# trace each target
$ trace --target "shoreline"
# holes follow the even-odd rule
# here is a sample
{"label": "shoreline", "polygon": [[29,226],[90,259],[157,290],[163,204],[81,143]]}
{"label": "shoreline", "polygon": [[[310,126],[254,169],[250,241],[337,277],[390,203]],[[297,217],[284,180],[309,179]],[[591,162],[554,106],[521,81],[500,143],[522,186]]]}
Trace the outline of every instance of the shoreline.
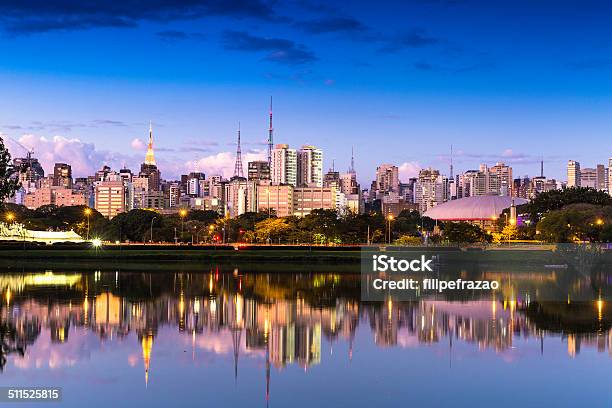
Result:
{"label": "shoreline", "polygon": [[[27,269],[45,269],[156,270],[202,270],[216,267],[231,268],[247,268],[251,270],[302,271],[311,270],[350,273],[359,273],[363,255],[362,247],[308,247],[304,248],[286,247],[265,247],[265,249],[224,247],[156,246],[106,246],[102,248],[61,248],[47,247],[32,249],[24,249],[0,247],[0,274],[8,270]],[[441,264],[450,269],[464,268],[518,270],[529,268],[533,270],[545,270],[567,268],[573,260],[566,255],[557,253],[548,247],[532,248],[498,248],[462,250],[458,247],[389,247],[384,250],[390,256],[406,251],[429,255],[437,255],[442,259]],[[596,261],[606,266],[612,265],[612,251],[606,251]],[[379,251],[380,247],[370,247],[374,251]]]}

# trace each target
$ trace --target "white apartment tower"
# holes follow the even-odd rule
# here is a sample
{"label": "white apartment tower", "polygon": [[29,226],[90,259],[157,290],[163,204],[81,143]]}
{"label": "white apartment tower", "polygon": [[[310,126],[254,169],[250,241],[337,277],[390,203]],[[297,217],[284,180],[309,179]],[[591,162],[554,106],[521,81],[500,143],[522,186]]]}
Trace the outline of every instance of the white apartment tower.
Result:
{"label": "white apartment tower", "polygon": [[272,184],[278,184],[276,185],[285,184],[295,186],[297,185],[297,153],[295,149],[290,149],[287,144],[277,144],[273,150],[271,159],[272,163],[271,170],[271,180]]}
{"label": "white apartment tower", "polygon": [[313,146],[305,145],[297,153],[297,185],[301,187],[323,187],[323,154],[322,150]]}

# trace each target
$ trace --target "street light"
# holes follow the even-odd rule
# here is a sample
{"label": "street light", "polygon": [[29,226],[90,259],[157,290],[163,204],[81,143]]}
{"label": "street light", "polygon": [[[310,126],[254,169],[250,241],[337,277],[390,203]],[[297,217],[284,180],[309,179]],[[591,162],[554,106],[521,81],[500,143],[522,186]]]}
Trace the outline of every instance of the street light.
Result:
{"label": "street light", "polygon": [[388,237],[389,235],[388,241],[390,245],[391,243],[391,234],[392,236],[391,229],[391,222],[392,222],[394,218],[392,214],[390,214],[387,216],[388,226]]}
{"label": "street light", "polygon": [[87,240],[89,240],[90,228],[90,216],[92,212],[90,208],[88,206],[86,209],[85,207],[84,214],[86,215],[87,219]]}
{"label": "street light", "polygon": [[599,217],[596,221],[596,223],[599,227],[600,226],[604,224],[604,220],[600,218]]}
{"label": "street light", "polygon": [[198,226],[193,226],[193,230],[195,234],[195,243],[194,240],[194,236],[192,232],[192,245],[195,244],[199,244],[199,233],[201,230],[201,228],[196,227]]}
{"label": "street light", "polygon": [[212,244],[213,240],[212,234],[215,228],[215,225],[214,224],[210,224],[208,228],[209,232],[210,240],[211,238],[211,242]]}
{"label": "street light", "polygon": [[157,216],[156,216],[151,219],[150,228],[150,243],[153,243],[153,224],[154,220],[158,218]]}
{"label": "street light", "polygon": [[15,219],[15,214],[11,212],[10,212],[6,214],[6,218],[9,223],[13,222]]}
{"label": "street light", "polygon": [[181,243],[182,241],[184,229],[184,219],[187,215],[188,213],[186,209],[183,209],[179,210],[179,215],[181,219]]}

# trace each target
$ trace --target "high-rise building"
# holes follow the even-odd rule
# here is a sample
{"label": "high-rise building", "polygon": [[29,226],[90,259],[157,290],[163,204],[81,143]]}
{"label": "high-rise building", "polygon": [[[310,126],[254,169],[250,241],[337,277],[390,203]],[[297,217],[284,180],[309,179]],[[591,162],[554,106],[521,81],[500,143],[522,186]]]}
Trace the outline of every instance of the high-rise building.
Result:
{"label": "high-rise building", "polygon": [[609,157],[607,172],[607,188],[609,195],[611,195],[612,197],[612,156],[610,159]]}
{"label": "high-rise building", "polygon": [[101,181],[96,184],[95,191],[95,209],[109,219],[125,211],[125,189],[123,181]]}
{"label": "high-rise building", "polygon": [[329,187],[333,186],[337,188],[340,188],[340,176],[339,172],[338,172],[333,169],[331,169],[324,175],[323,180],[323,186],[325,187]]}
{"label": "high-rise building", "polygon": [[332,187],[327,188],[321,187],[304,187],[300,188],[295,188],[293,193],[294,203],[294,210],[293,215],[299,216],[301,217],[309,214],[316,209],[323,209],[332,210],[337,209],[337,205],[336,188]]}
{"label": "high-rise building", "polygon": [[591,188],[596,189],[598,184],[597,175],[597,170],[594,168],[582,168],[580,171],[580,187]]}
{"label": "high-rise building", "polygon": [[252,161],[248,163],[248,180],[254,180],[258,181],[263,180],[270,180],[270,169],[269,165],[267,161]]}
{"label": "high-rise building", "polygon": [[203,197],[204,193],[202,186],[203,185],[202,181],[205,180],[205,174],[201,172],[191,172],[186,178],[186,194],[192,197]]}
{"label": "high-rise building", "polygon": [[125,182],[123,183],[130,183],[132,180],[133,175],[130,169],[123,167],[125,168],[120,169],[119,174],[121,180]]}
{"label": "high-rise building", "polygon": [[181,195],[180,186],[180,182],[176,181],[167,184],[164,190],[165,207],[170,208],[176,208],[180,206],[179,204]]}
{"label": "high-rise building", "polygon": [[111,172],[111,168],[109,166],[105,165],[101,168],[101,169],[97,171],[94,177],[94,180],[92,181],[105,181],[108,174],[109,173]]}
{"label": "high-rise building", "polygon": [[284,184],[296,186],[297,182],[297,153],[295,149],[290,149],[287,144],[277,144],[272,151],[272,157],[271,178],[272,184]]}
{"label": "high-rise building", "polygon": [[414,198],[420,212],[424,212],[435,206],[444,202],[445,192],[445,177],[442,176],[439,171],[430,168],[428,169],[424,169],[419,172],[419,176],[414,188]]}
{"label": "high-rise building", "polygon": [[293,215],[294,207],[294,187],[291,185],[285,184],[287,185],[274,184],[276,185],[259,185],[257,192],[257,201],[258,211],[269,211],[276,214],[276,216],[281,217]]}
{"label": "high-rise building", "polygon": [[597,189],[603,191],[607,191],[607,178],[606,167],[602,164],[597,164],[596,169],[596,178],[597,176],[596,187]]}
{"label": "high-rise building", "polygon": [[340,174],[340,181],[339,186],[341,192],[346,195],[353,194],[358,194],[360,190],[360,186],[357,181],[356,174],[349,172],[350,173]]}
{"label": "high-rise building", "polygon": [[381,193],[392,192],[399,192],[399,170],[397,166],[389,164],[381,164],[376,170],[376,190]]}
{"label": "high-rise building", "polygon": [[26,191],[27,192],[34,187],[37,181],[45,176],[44,170],[37,158],[32,157],[32,152],[27,152],[26,157],[24,158],[13,158],[13,166],[18,172],[17,178]]}
{"label": "high-rise building", "polygon": [[323,187],[323,154],[322,150],[313,146],[305,145],[297,152],[297,185],[301,187]]}
{"label": "high-rise building", "polygon": [[245,177],[233,176],[229,182],[225,184],[225,215],[233,218],[250,211],[249,205],[251,200],[249,200],[249,184],[255,184],[255,182],[249,182]]}
{"label": "high-rise building", "polygon": [[573,160],[569,160],[567,168],[567,178],[568,176],[567,185],[568,188],[573,187],[581,187],[581,171],[579,162]]}
{"label": "high-rise building", "polygon": [[53,185],[68,188],[72,188],[72,178],[71,165],[64,163],[55,163],[54,167],[53,178]]}
{"label": "high-rise building", "polygon": [[489,169],[490,174],[497,176],[499,183],[499,195],[504,196],[512,196],[512,186],[513,182],[512,167],[508,166],[503,163],[497,163]]}
{"label": "high-rise building", "polygon": [[35,209],[45,205],[68,206],[87,205],[87,200],[85,194],[80,192],[73,192],[72,189],[59,186],[52,186],[49,187],[38,189],[25,195],[23,204],[30,209]]}

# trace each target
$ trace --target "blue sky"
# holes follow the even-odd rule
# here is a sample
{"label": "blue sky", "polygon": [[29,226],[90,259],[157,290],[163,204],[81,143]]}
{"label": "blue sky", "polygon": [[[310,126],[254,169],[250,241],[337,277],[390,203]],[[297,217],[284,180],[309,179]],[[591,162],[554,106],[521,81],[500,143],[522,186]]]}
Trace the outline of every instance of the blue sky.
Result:
{"label": "blue sky", "polygon": [[515,176],[538,173],[542,156],[547,176],[565,179],[565,165],[570,157],[591,168],[612,156],[612,27],[609,23],[612,7],[607,2],[581,1],[500,2],[424,0],[393,2],[225,1],[221,0],[77,1],[7,0],[0,3],[0,130],[15,154],[24,151],[11,140],[33,148],[48,169],[53,161],[71,161],[78,176],[104,165],[136,167],[143,159],[149,119],[154,123],[158,161],[164,177],[175,177],[186,170],[231,173],[237,124],[240,120],[247,159],[261,157],[265,145],[269,96],[274,96],[275,143],[314,144],[324,149],[326,169],[335,159],[336,169],[346,170],[354,145],[359,178],[366,187],[379,163],[388,162],[401,166],[404,179],[421,167],[433,166],[448,173],[448,153],[453,143],[457,172],[477,167],[482,162],[504,161],[515,167]]}

